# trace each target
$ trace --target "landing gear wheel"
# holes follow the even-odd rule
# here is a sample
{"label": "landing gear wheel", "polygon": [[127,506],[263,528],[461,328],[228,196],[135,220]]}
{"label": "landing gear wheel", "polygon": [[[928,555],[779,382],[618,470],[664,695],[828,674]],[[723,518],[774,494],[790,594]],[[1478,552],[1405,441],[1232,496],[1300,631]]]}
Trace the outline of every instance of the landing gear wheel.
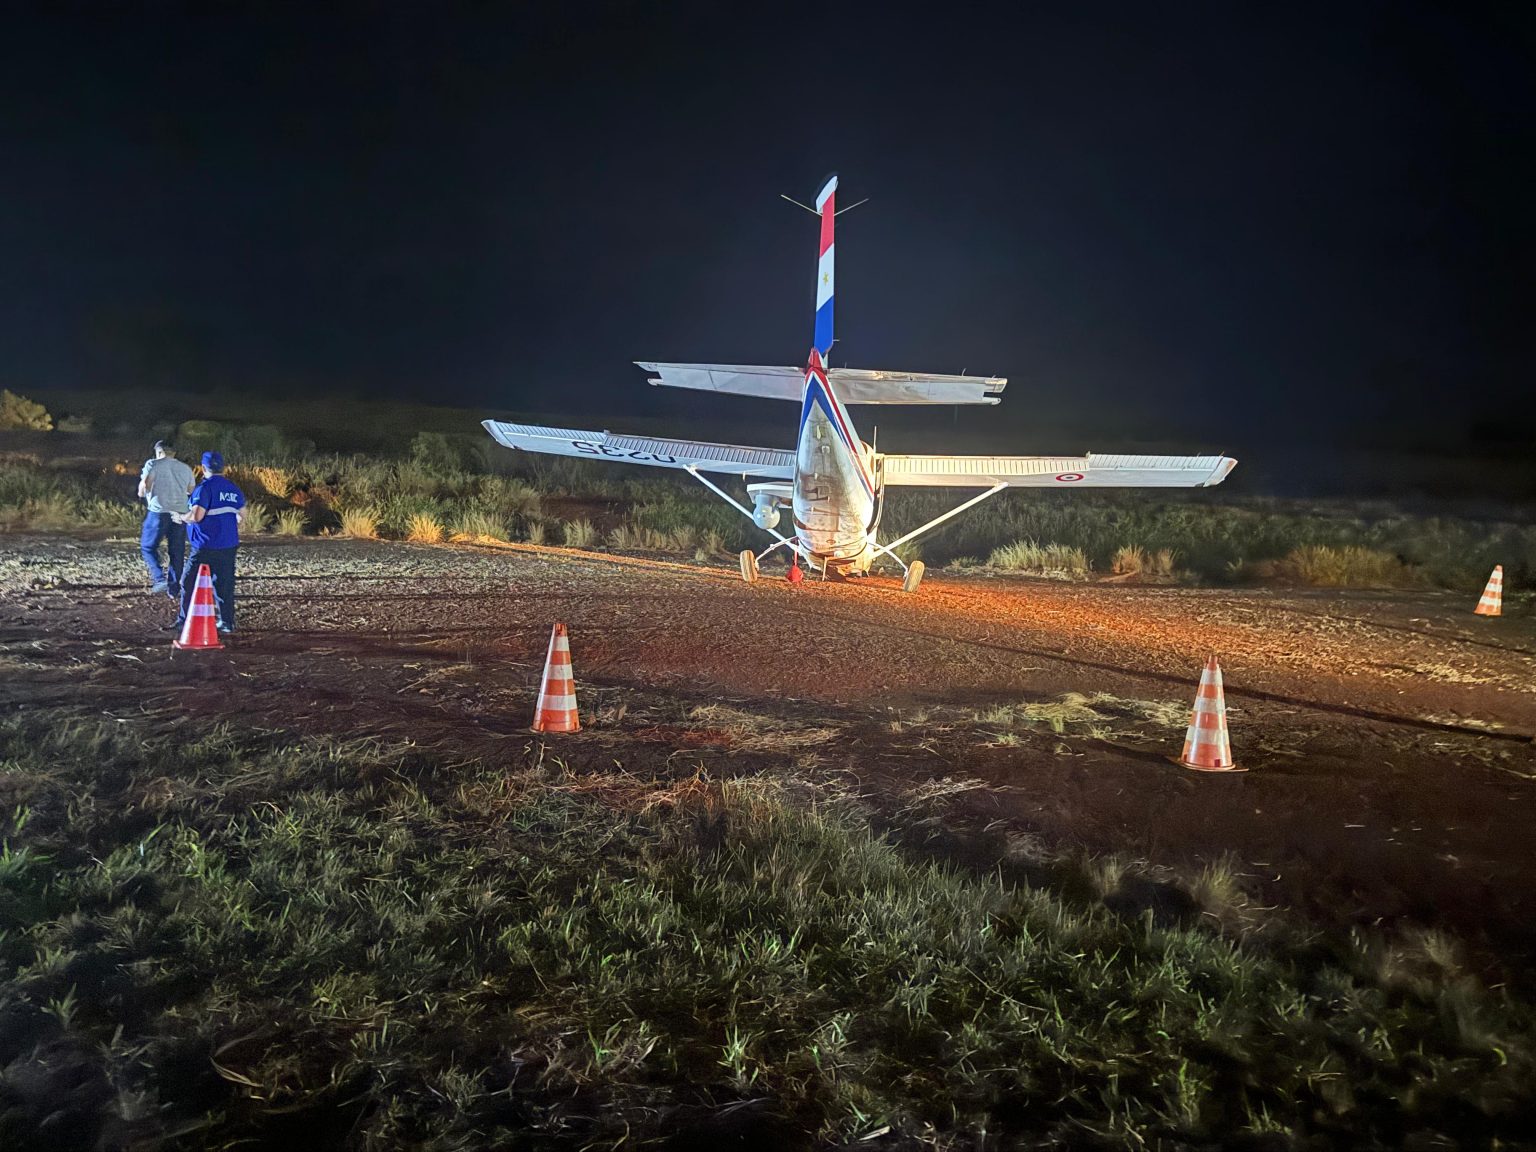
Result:
{"label": "landing gear wheel", "polygon": [[741,573],[743,580],[748,583],[753,583],[758,579],[759,570],[755,554],[750,550],[744,550],[739,555]]}
{"label": "landing gear wheel", "polygon": [[903,591],[909,593],[916,592],[923,578],[925,567],[922,561],[913,561],[909,566],[903,582]]}

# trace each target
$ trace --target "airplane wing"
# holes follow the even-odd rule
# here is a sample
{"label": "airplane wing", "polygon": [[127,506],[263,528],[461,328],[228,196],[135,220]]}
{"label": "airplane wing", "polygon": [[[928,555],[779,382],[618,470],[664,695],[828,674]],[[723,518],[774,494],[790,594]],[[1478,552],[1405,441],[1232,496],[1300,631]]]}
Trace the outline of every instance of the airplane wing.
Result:
{"label": "airplane wing", "polygon": [[1093,453],[1075,457],[885,455],[882,459],[884,483],[893,486],[989,487],[1001,483],[1009,486],[1069,488],[1112,487],[1206,487],[1221,483],[1237,462],[1224,456],[1161,456]]}
{"label": "airplane wing", "polygon": [[[890,371],[838,368],[827,371],[835,393],[844,404],[915,405],[997,404],[1007,378],[922,374]],[[639,367],[656,374],[649,382],[654,385],[688,388],[728,394],[797,401],[801,400],[806,370],[788,367],[636,362]]]}
{"label": "airplane wing", "polygon": [[793,451],[639,436],[506,423],[486,419],[482,424],[494,439],[506,447],[540,453],[682,469],[693,468],[703,471],[788,480],[793,477],[796,457]]}

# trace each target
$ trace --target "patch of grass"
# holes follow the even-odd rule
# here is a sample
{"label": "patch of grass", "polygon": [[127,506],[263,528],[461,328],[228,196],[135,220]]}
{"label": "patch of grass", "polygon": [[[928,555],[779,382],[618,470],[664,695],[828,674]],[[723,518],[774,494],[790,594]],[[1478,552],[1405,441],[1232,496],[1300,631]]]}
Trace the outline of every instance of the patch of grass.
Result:
{"label": "patch of grass", "polygon": [[592,523],[586,519],[566,520],[563,525],[563,539],[566,546],[571,548],[586,549],[590,548],[598,541],[599,535]]}
{"label": "patch of grass", "polygon": [[1118,575],[1133,575],[1142,573],[1148,566],[1148,557],[1143,549],[1135,545],[1125,545],[1117,549],[1111,562],[1111,573]]}
{"label": "patch of grass", "polygon": [[[553,1132],[559,1147],[675,1138],[695,1117],[741,1106],[777,1117],[785,1147],[861,1140],[877,1130],[914,1146],[1070,1146],[1093,1132],[1095,1148],[1222,1146],[1258,1130],[1330,1147],[1379,1143],[1381,1133],[1441,1132],[1480,1146],[1525,1142],[1536,1097],[1536,1019],[1528,1005],[1441,964],[1455,949],[1438,942],[1403,948],[1389,967],[1359,944],[1225,934],[1221,912],[1243,907],[1230,872],[1201,881],[1203,917],[1184,927],[1107,910],[1103,897],[1123,887],[1126,863],[1087,864],[1086,897],[939,865],[882,837],[854,799],[802,781],[575,772],[532,751],[481,765],[411,747],[234,735],[222,729],[158,740],[131,726],[39,712],[0,717],[0,761],[18,799],[0,818],[0,1056],[8,1142],[38,1148],[64,1124],[75,1146],[152,1145],[194,1130],[199,1146],[228,1147],[268,1139],[274,1117],[300,1117],[309,1136],[335,1128],[354,1147],[484,1147]],[[974,785],[936,781],[914,811]],[[717,727],[748,722],[726,710],[699,716]]]}
{"label": "patch of grass", "polygon": [[506,522],[495,513],[482,509],[467,509],[453,523],[453,535],[455,539],[477,540],[481,539],[502,542],[506,542],[511,538]]}
{"label": "patch of grass", "polygon": [[539,491],[527,482],[517,478],[493,475],[480,478],[478,486],[478,498],[482,504],[509,519],[513,517],[531,519],[540,516],[542,509],[542,497]]}
{"label": "patch of grass", "polygon": [[[64,1122],[85,1148],[113,1140],[147,1147],[192,1130],[203,1147],[265,1140],[274,1116],[300,1116],[311,1136],[333,1125],[356,1147],[493,1147],[538,1129],[563,1146],[653,1141],[686,1131],[690,1118],[761,1100],[789,1146],[857,1141],[878,1130],[917,1146],[1068,1145],[1093,1132],[1095,1148],[1222,1146],[1256,1130],[1332,1146],[1359,1146],[1407,1126],[1485,1145],[1523,1143],[1536,1097],[1536,1024],[1529,1006],[1443,966],[1455,949],[1440,942],[1401,947],[1389,965],[1362,944],[1249,940],[1223,932],[1223,913],[1243,906],[1231,871],[1200,880],[1198,907],[1214,912],[1184,928],[1106,909],[1130,867],[1118,859],[1080,865],[1084,896],[938,865],[881,837],[854,799],[805,782],[576,772],[528,753],[485,765],[436,759],[422,748],[204,733],[196,738],[150,739],[132,727],[40,713],[0,718],[0,764],[20,787],[18,806],[0,816],[0,1001],[9,1142],[37,1148]],[[944,780],[911,797],[915,818],[977,782]],[[716,727],[762,722],[725,709],[697,716]]]}
{"label": "patch of grass", "polygon": [[1010,728],[1019,723],[1030,724],[1044,724],[1057,734],[1064,733],[1069,726],[1099,725],[1107,718],[1092,707],[1089,698],[1077,692],[1068,692],[1056,701],[1038,701],[998,705],[976,713],[975,719],[980,723]]}
{"label": "patch of grass", "polygon": [[615,551],[668,551],[670,542],[668,535],[658,530],[637,525],[631,522],[625,522],[613,528],[606,537],[606,544],[609,549]]}
{"label": "patch of grass", "polygon": [[[1368,585],[1430,582],[1460,589],[1479,589],[1495,563],[1504,565],[1507,589],[1527,588],[1536,576],[1536,526],[1483,517],[1414,515],[1385,502],[1276,500],[1222,488],[1196,492],[1037,492],[1004,494],[952,520],[918,542],[930,568],[985,555],[1014,570],[1076,579],[1093,570],[1158,579],[1193,579],[1211,582],[1281,579]],[[686,479],[585,460],[525,458],[502,452],[481,436],[436,430],[370,435],[409,456],[316,455],[299,431],[319,435],[313,426],[238,425],[194,421],[183,436],[206,446],[222,444],[242,485],[306,509],[313,523],[333,526],[336,508],[374,505],[388,535],[405,535],[410,514],[425,510],[442,520],[467,508],[485,509],[519,535],[541,520],[547,498],[559,495],[614,502],[645,550],[711,555],[761,547],[766,538],[738,514]],[[104,473],[70,471],[13,460],[0,462],[0,527],[69,530],[86,524],[61,512],[57,492],[76,505],[93,498],[128,504],[131,486]],[[954,506],[951,493],[913,488],[890,492],[880,530],[892,539]],[[1300,549],[1355,550],[1395,557],[1399,563],[1315,554],[1295,555]]]}
{"label": "patch of grass", "polygon": [[1161,727],[1183,730],[1188,726],[1192,706],[1190,702],[1172,701],[1157,701],[1121,698],[1107,693],[1097,693],[1087,699],[1089,703],[1147,720]]}
{"label": "patch of grass", "polygon": [[1190,894],[1204,913],[1219,918],[1230,919],[1239,916],[1248,904],[1241,885],[1237,861],[1228,856],[1202,867],[1191,885]]}
{"label": "patch of grass", "polygon": [[241,464],[229,466],[226,470],[227,477],[249,497],[266,496],[278,501],[286,500],[295,488],[294,473],[287,467],[265,464]]}
{"label": "patch of grass", "polygon": [[345,507],[338,510],[341,534],[350,538],[367,540],[378,539],[381,514],[380,509],[372,504]]}
{"label": "patch of grass", "polygon": [[122,534],[137,534],[142,525],[145,513],[142,505],[130,505],[103,499],[93,499],[80,502],[75,509],[78,526],[93,529],[101,529]]}
{"label": "patch of grass", "polygon": [[693,707],[686,715],[691,727],[727,735],[733,747],[759,751],[796,750],[828,743],[839,735],[840,729],[835,726],[798,723],[721,704]]}
{"label": "patch of grass", "polygon": [[1116,575],[1142,575],[1160,578],[1169,578],[1175,575],[1177,558],[1173,550],[1164,547],[1150,552],[1137,545],[1123,545],[1115,551],[1110,564],[1110,571]]}
{"label": "patch of grass", "polygon": [[1283,575],[1309,585],[1339,587],[1398,586],[1415,582],[1412,571],[1394,554],[1357,546],[1307,545],[1293,550],[1279,563],[1279,570]]}
{"label": "patch of grass", "polygon": [[432,514],[424,512],[416,512],[410,516],[407,524],[406,539],[413,542],[433,544],[440,543],[445,539],[446,533],[443,524]]}
{"label": "patch of grass", "polygon": [[1091,567],[1086,555],[1081,548],[1053,543],[1039,544],[1032,540],[1021,540],[994,549],[989,558],[988,566],[1008,571],[1022,572],[1059,579],[1084,579],[1090,574]]}
{"label": "patch of grass", "polygon": [[247,533],[271,533],[276,524],[278,513],[273,509],[262,504],[250,503],[248,507],[246,521],[241,531]]}
{"label": "patch of grass", "polygon": [[144,519],[143,505],[100,496],[101,487],[93,487],[77,474],[43,465],[35,457],[13,456],[0,461],[0,530],[21,531],[105,530],[117,533],[136,532]]}
{"label": "patch of grass", "polygon": [[303,534],[307,523],[307,516],[303,509],[293,508],[279,510],[276,518],[275,533],[282,536],[299,536]]}

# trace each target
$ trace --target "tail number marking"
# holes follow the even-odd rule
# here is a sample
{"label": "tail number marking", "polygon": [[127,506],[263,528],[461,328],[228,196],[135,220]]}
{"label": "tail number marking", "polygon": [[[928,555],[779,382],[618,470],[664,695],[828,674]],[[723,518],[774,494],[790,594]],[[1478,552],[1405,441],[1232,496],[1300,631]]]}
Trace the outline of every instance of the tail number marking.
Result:
{"label": "tail number marking", "polygon": [[584,441],[570,441],[571,445],[579,452],[591,455],[599,455],[610,458],[655,462],[665,464],[679,464],[678,458],[672,455],[635,450],[627,450],[607,445]]}

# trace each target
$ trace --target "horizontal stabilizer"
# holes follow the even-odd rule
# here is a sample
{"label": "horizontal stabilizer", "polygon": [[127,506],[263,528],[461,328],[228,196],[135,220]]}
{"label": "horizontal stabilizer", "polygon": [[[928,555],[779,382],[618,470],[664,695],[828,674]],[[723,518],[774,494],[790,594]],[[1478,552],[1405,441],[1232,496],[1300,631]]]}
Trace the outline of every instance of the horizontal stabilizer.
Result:
{"label": "horizontal stabilizer", "polygon": [[[889,371],[837,368],[827,372],[831,386],[843,404],[926,405],[997,404],[1007,378],[936,375]],[[637,362],[645,370],[655,374],[650,382],[654,385],[685,388],[737,395],[801,401],[806,372],[803,368],[706,364],[669,364]]]}
{"label": "horizontal stabilizer", "polygon": [[671,439],[486,421],[482,424],[494,439],[506,447],[539,453],[681,469],[694,468],[703,471],[786,480],[794,476],[795,454],[791,451]]}
{"label": "horizontal stabilizer", "polygon": [[1224,456],[1163,456],[1093,453],[1072,457],[889,455],[881,457],[884,482],[892,486],[989,487],[1000,483],[1010,486],[1069,488],[1124,487],[1206,487],[1221,483],[1237,462]]}

